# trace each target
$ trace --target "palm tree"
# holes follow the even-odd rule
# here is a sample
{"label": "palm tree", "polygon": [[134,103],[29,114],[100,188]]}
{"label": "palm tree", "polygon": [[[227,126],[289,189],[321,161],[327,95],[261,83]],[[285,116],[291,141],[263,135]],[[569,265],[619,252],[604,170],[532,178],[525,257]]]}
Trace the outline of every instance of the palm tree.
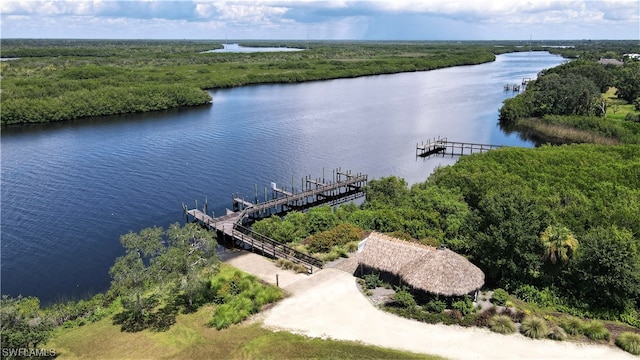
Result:
{"label": "palm tree", "polygon": [[561,263],[566,264],[571,256],[575,253],[579,246],[579,243],[577,239],[569,229],[563,226],[549,225],[541,234],[540,239],[544,248],[543,260],[550,260],[552,264],[556,264],[559,259]]}

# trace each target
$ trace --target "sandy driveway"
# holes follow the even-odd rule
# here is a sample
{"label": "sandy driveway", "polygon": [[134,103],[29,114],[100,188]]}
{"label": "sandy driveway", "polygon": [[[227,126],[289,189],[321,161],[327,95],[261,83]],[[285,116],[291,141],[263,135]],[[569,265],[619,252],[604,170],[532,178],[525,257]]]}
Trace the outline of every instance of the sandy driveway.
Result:
{"label": "sandy driveway", "polygon": [[277,268],[269,261],[257,254],[245,254],[226,261],[239,268],[257,275],[267,282],[275,283],[275,273],[279,274],[280,285],[293,294],[264,313],[264,327],[291,331],[309,336],[356,341],[386,347],[442,356],[451,359],[561,359],[639,359],[614,347],[599,345],[586,345],[548,340],[533,340],[517,334],[507,336],[493,333],[486,329],[427,324],[395,316],[377,309],[357,288],[356,279],[349,274],[336,269],[326,268],[310,276],[297,274]]}

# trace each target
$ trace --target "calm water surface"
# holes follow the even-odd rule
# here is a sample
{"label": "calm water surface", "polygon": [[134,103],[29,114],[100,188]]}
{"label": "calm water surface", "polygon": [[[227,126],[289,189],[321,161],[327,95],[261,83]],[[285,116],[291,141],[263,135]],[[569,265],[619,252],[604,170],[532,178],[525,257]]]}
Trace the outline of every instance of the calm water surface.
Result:
{"label": "calm water surface", "polygon": [[252,198],[255,184],[262,190],[271,180],[290,187],[292,175],[297,185],[304,175],[321,176],[324,167],[328,175],[336,167],[366,173],[372,178],[394,175],[404,177],[410,183],[424,181],[436,166],[451,164],[454,160],[446,158],[415,159],[415,143],[437,136],[446,136],[451,140],[522,146],[534,146],[513,135],[504,134],[497,125],[498,111],[502,101],[514,93],[502,91],[505,83],[520,83],[524,77],[534,78],[540,70],[558,65],[564,59],[543,52],[500,55],[494,63],[424,72],[377,76],[289,85],[267,85],[213,91],[214,105],[199,108],[34,126],[23,129],[3,129],[1,140],[1,294],[39,296],[44,302],[87,295],[104,290],[109,286],[108,269],[122,252],[118,239],[121,234],[155,225],[164,226],[182,220],[180,204],[208,200],[209,209],[220,215],[230,205],[233,191]]}
{"label": "calm water surface", "polygon": [[205,53],[223,53],[227,52],[236,53],[244,53],[267,52],[281,52],[298,51],[302,51],[303,49],[296,48],[280,47],[249,47],[241,46],[237,44],[222,44],[224,49],[217,49],[213,50],[205,51]]}

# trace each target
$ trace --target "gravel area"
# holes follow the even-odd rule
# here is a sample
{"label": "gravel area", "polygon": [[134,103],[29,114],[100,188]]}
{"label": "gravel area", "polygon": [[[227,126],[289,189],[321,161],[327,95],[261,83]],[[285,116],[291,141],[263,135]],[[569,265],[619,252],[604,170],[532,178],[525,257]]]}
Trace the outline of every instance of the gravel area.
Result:
{"label": "gravel area", "polygon": [[427,324],[399,317],[378,309],[374,304],[376,299],[382,300],[387,295],[382,288],[370,299],[360,291],[355,277],[351,275],[355,269],[348,259],[342,259],[311,275],[298,274],[276,267],[271,261],[253,253],[242,252],[235,254],[226,254],[225,261],[274,285],[277,273],[279,285],[292,294],[260,315],[265,327],[276,330],[283,330],[314,337],[356,341],[368,344],[420,353],[437,355],[452,359],[487,359],[492,360],[509,359],[595,359],[639,359],[613,346],[586,344],[548,340],[532,340],[519,334],[503,335],[493,333],[486,329]]}

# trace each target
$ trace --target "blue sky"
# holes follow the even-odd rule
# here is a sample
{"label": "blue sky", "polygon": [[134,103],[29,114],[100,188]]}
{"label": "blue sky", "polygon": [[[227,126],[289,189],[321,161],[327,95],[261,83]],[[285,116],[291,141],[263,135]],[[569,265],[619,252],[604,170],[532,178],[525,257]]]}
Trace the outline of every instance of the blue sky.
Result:
{"label": "blue sky", "polygon": [[291,1],[264,0],[244,1],[189,0],[177,1],[150,0],[140,1],[89,1],[83,0],[23,1],[3,0],[0,4],[0,38],[85,38],[138,39],[302,39],[409,40],[512,40],[614,39],[640,39],[640,0],[399,0],[323,1],[303,0]]}

